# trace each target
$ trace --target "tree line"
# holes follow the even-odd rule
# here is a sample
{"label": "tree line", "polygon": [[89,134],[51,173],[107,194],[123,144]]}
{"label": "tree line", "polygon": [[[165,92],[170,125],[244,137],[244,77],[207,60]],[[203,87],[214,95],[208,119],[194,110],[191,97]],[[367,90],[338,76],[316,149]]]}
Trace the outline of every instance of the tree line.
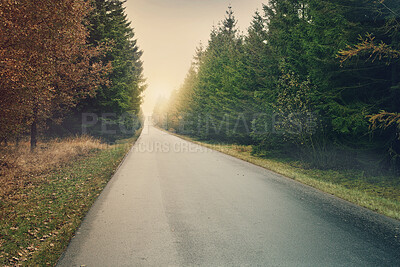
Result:
{"label": "tree line", "polygon": [[400,164],[399,115],[400,109],[399,26],[400,3],[394,0],[377,1],[365,0],[304,0],[300,1],[286,0],[272,0],[256,13],[246,33],[238,31],[233,10],[229,8],[224,20],[212,29],[208,43],[197,48],[192,65],[182,86],[172,94],[168,101],[155,106],[154,118],[160,126],[201,139],[252,145],[253,153],[261,155],[276,155],[295,158],[319,168],[358,167],[373,167],[380,170],[399,171]]}
{"label": "tree line", "polygon": [[122,1],[116,0],[60,0],[56,1],[46,0],[38,2],[33,0],[19,1],[3,0],[0,5],[0,138],[2,142],[16,140],[29,134],[32,150],[36,147],[38,136],[52,135],[79,134],[81,127],[81,114],[85,112],[101,113],[108,112],[119,114],[126,112],[137,116],[140,112],[141,94],[145,90],[141,58],[142,53],[137,46],[133,30],[126,17]]}

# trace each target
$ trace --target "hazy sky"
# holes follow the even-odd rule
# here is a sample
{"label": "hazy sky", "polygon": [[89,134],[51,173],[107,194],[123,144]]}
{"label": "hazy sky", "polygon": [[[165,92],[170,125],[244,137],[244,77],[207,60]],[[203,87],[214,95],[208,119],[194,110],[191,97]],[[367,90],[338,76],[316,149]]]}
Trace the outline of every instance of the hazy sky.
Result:
{"label": "hazy sky", "polygon": [[128,0],[126,4],[126,12],[134,28],[139,46],[144,52],[143,58],[145,75],[147,79],[148,88],[145,93],[145,102],[143,108],[146,114],[151,114],[155,103],[159,96],[168,97],[172,90],[179,88],[186,75],[196,48],[200,42],[207,44],[212,27],[224,18],[226,9],[231,4],[238,22],[239,29],[245,33],[256,10],[262,8],[262,4],[268,1],[264,0]]}

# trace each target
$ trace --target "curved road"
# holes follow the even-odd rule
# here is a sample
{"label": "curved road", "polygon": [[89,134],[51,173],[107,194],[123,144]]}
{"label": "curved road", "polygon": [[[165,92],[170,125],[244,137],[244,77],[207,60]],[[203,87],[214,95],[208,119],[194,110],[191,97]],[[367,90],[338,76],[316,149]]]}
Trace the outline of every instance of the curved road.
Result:
{"label": "curved road", "polygon": [[148,125],[122,165],[87,215],[73,240],[59,262],[58,266],[249,266],[400,266],[400,222],[376,214],[261,168],[226,155],[192,144]]}

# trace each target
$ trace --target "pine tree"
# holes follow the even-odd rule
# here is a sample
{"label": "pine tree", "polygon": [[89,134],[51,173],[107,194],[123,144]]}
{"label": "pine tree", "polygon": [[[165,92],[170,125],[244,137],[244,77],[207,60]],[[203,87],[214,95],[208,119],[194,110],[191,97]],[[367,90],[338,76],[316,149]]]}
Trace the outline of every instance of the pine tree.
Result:
{"label": "pine tree", "polygon": [[[192,134],[205,139],[221,140],[230,142],[255,143],[255,151],[276,149],[283,152],[301,148],[302,158],[307,158],[320,167],[326,167],[338,160],[345,164],[360,164],[354,155],[367,149],[383,151],[384,146],[392,151],[398,151],[397,128],[388,126],[384,123],[397,121],[399,110],[399,68],[400,57],[399,28],[397,20],[400,9],[399,1],[342,0],[324,1],[316,0],[270,0],[261,13],[256,13],[245,38],[237,33],[235,17],[230,7],[224,20],[212,30],[209,43],[202,53],[201,60],[190,71],[191,82],[186,82],[180,91],[176,92],[170,104],[179,107],[173,109],[174,123],[179,122],[186,109],[191,115],[187,118],[192,124]],[[280,136],[277,127],[287,132],[295,126],[291,117],[303,128],[313,127],[312,131],[302,133],[298,136]],[[374,123],[381,123],[381,129],[387,129],[392,133],[384,133],[371,142],[369,118]],[[248,125],[237,126],[237,120],[241,115],[247,124],[250,120],[253,133],[249,142]],[[309,127],[307,118],[301,115],[312,113]],[[275,120],[286,113],[291,113],[280,121]],[[343,155],[339,158],[328,158],[339,153]],[[388,148],[387,139],[394,140]],[[327,154],[328,149],[336,152]],[[360,41],[359,36],[365,37]]]}
{"label": "pine tree", "polygon": [[110,49],[103,58],[99,58],[105,63],[111,62],[112,70],[109,76],[110,83],[100,89],[95,97],[85,105],[84,110],[96,112],[111,112],[119,114],[126,112],[138,113],[140,109],[141,99],[141,94],[144,90],[143,67],[140,59],[143,52],[137,47],[137,42],[134,38],[134,33],[126,16],[123,5],[123,1],[115,0],[97,0],[93,2],[94,9],[90,17],[89,35],[89,42],[94,45],[107,45]]}
{"label": "pine tree", "polygon": [[113,114],[105,121],[117,130],[118,134],[104,136],[100,124],[94,126],[88,129],[91,134],[96,135],[100,135],[107,140],[112,141],[120,137],[121,132],[120,129],[129,129],[134,130],[132,125],[137,124],[138,116],[140,112],[140,106],[142,102],[142,94],[145,89],[145,80],[143,76],[143,65],[141,58],[143,52],[139,49],[135,35],[130,23],[127,19],[123,5],[125,1],[115,0],[96,0],[92,2],[93,10],[89,18],[89,33],[88,42],[94,46],[104,46],[108,49],[105,55],[96,59],[106,65],[111,65],[111,70],[107,76],[109,82],[98,89],[96,96],[81,103],[75,113],[79,119],[82,113],[95,113],[100,119],[105,113]]}

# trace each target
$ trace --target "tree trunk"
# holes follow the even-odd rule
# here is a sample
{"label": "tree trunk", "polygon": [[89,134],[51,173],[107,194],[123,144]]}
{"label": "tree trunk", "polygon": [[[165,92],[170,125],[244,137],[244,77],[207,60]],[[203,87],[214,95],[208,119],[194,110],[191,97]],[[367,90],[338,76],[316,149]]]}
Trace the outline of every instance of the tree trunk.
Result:
{"label": "tree trunk", "polygon": [[37,108],[34,108],[33,113],[34,113],[33,117],[33,121],[31,125],[31,138],[30,143],[31,147],[31,151],[32,153],[35,149],[37,145]]}

